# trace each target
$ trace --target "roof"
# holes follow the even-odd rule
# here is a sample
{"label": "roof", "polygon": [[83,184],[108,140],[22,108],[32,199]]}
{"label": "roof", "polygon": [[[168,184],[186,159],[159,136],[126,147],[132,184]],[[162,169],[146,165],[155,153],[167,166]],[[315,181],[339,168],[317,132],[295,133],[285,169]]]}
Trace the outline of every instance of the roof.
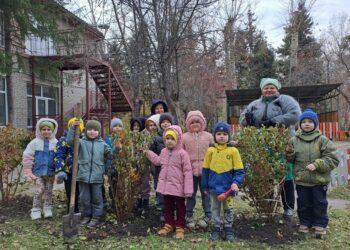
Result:
{"label": "roof", "polygon": [[[338,83],[336,84],[310,85],[294,86],[288,87],[284,87],[279,90],[280,93],[294,97],[300,104],[312,103],[316,103],[339,95],[338,88],[342,83]],[[256,88],[252,89],[248,89],[226,90],[226,94],[227,102],[229,106],[240,106],[247,105],[254,100],[260,98],[261,94],[261,88]]]}

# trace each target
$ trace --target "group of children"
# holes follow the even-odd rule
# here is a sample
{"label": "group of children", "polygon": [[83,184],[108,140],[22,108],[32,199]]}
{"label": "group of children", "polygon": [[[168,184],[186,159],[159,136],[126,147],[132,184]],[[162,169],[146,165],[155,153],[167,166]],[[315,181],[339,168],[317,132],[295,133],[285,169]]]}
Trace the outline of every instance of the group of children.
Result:
{"label": "group of children", "polygon": [[[162,101],[157,101],[151,106],[152,114],[147,119],[133,118],[130,123],[130,129],[135,132],[150,133],[153,137],[153,142],[149,149],[144,149],[145,155],[153,165],[142,170],[139,198],[137,208],[144,211],[148,211],[150,192],[150,176],[152,172],[156,194],[156,206],[161,212],[161,218],[166,222],[157,234],[166,236],[175,232],[176,239],[183,239],[186,226],[191,229],[195,228],[196,224],[200,227],[208,227],[211,223],[211,241],[219,240],[221,235],[221,204],[223,208],[223,226],[226,240],[234,241],[233,222],[233,200],[244,180],[244,170],[239,151],[231,144],[230,127],[226,122],[218,122],[214,127],[213,134],[206,132],[206,120],[200,111],[189,111],[186,120],[186,133],[177,125],[173,116],[167,112],[167,105]],[[109,135],[105,142],[101,137],[101,124],[95,120],[86,121],[85,129],[82,121],[73,118],[68,121],[68,129],[58,142],[55,138],[58,124],[53,119],[43,118],[37,122],[35,139],[30,142],[23,154],[24,174],[36,183],[37,187],[30,216],[33,220],[41,218],[43,212],[45,218],[52,217],[52,191],[55,175],[58,181],[64,181],[68,206],[70,198],[74,129],[79,127],[81,134],[78,160],[77,191],[79,195],[80,207],[76,199],[75,212],[82,211],[82,224],[92,228],[98,224],[104,211],[104,187],[103,183],[106,170],[114,171],[110,161],[115,154],[118,158],[118,152],[122,146],[119,141],[113,141]],[[300,130],[289,142],[285,152],[287,160],[294,163],[294,173],[298,196],[298,214],[300,221],[299,232],[308,232],[312,226],[318,234],[324,234],[328,222],[326,193],[331,171],[338,163],[334,144],[319,132],[317,114],[307,109],[300,117]],[[196,222],[194,215],[198,187],[200,191],[204,216]],[[124,127],[121,119],[115,118],[111,120],[111,133],[122,133]],[[226,192],[230,193],[226,199],[219,199],[218,195]],[[43,210],[41,206],[42,196],[45,196]]]}

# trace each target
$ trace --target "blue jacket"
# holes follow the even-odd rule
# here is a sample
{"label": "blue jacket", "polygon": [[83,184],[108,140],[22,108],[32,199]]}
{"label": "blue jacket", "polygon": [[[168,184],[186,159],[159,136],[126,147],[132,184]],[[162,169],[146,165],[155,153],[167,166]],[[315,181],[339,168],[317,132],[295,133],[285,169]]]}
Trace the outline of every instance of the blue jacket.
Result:
{"label": "blue jacket", "polygon": [[56,173],[60,172],[61,171],[65,171],[65,172],[70,174],[73,163],[73,147],[71,147],[67,142],[67,138],[66,140],[67,135],[67,131],[64,132],[64,133],[57,143],[55,151],[54,162]]}

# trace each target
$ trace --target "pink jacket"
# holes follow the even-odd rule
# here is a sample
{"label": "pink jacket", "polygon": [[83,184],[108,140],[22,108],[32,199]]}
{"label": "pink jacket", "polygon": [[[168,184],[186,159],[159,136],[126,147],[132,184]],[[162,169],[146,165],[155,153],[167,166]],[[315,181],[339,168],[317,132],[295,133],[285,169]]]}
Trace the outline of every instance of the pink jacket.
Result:
{"label": "pink jacket", "polygon": [[[195,176],[200,176],[202,173],[202,165],[205,154],[210,144],[215,142],[214,141],[213,135],[205,131],[206,125],[206,121],[204,117],[200,111],[190,111],[187,116],[186,123],[186,127],[189,132],[185,133],[183,136],[182,145],[184,150],[189,154],[191,162],[193,174]],[[190,127],[191,122],[196,119],[200,121],[201,127],[198,133],[191,132]]]}
{"label": "pink jacket", "polygon": [[[155,165],[161,165],[161,171],[159,176],[158,183],[156,191],[164,195],[171,195],[181,197],[188,197],[192,196],[193,192],[193,178],[192,169],[189,157],[186,151],[181,148],[182,132],[180,127],[176,125],[172,125],[167,130],[171,129],[178,135],[178,139],[177,146],[171,151],[166,148],[162,149],[162,150],[159,156],[152,151],[148,150],[146,155],[149,160]],[[164,133],[165,136],[165,130]]]}

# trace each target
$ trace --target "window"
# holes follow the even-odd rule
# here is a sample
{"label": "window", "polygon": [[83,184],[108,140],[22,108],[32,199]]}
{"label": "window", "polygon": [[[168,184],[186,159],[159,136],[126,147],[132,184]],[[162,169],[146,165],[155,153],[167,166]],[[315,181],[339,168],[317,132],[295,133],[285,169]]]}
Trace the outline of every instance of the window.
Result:
{"label": "window", "polygon": [[[58,96],[58,88],[49,86],[40,85],[36,85],[35,88],[36,114],[38,118],[45,117],[55,117],[57,114],[58,108],[58,104],[57,100]],[[28,109],[27,126],[30,127],[32,126],[32,87],[31,83],[27,83],[27,105]]]}
{"label": "window", "polygon": [[6,126],[8,122],[8,118],[7,101],[7,89],[6,82],[5,78],[0,78],[0,126]]}
{"label": "window", "polygon": [[0,47],[4,47],[5,45],[5,34],[4,19],[4,15],[2,10],[0,8]]}
{"label": "window", "polygon": [[26,37],[25,41],[26,53],[29,54],[33,55],[42,56],[57,55],[57,51],[56,50],[52,39],[50,38],[46,39],[42,39],[34,35],[30,35]]}

